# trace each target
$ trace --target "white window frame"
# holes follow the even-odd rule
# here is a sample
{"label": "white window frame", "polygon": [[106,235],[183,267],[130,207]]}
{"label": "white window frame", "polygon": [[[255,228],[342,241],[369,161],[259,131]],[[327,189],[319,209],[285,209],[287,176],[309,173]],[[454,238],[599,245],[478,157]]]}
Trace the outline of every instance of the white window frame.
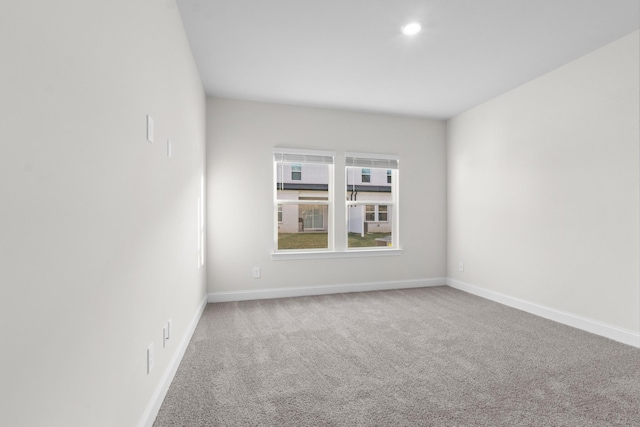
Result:
{"label": "white window frame", "polygon": [[[338,157],[335,152],[286,148],[273,148],[273,160],[273,222],[274,226],[273,249],[271,255],[272,260],[292,260],[397,256],[403,254],[399,242],[399,188],[398,171],[399,157],[394,155],[382,154],[344,153]],[[349,157],[356,157],[361,163],[366,159],[371,164],[363,168],[386,169],[392,169],[388,165],[395,165],[395,170],[392,170],[392,201],[384,200],[366,201],[361,204],[387,205],[388,215],[392,215],[392,246],[383,246],[362,248],[358,247],[348,249],[348,206],[354,202],[345,201],[348,181],[345,164]],[[328,195],[327,200],[290,200],[278,199],[277,189],[278,163],[276,155],[291,154],[290,158],[303,159],[305,155],[312,156],[328,156],[332,157],[332,162],[328,167]],[[278,205],[299,204],[310,204],[327,205],[328,209],[327,219],[328,231],[327,236],[328,240],[327,249],[310,249],[278,250],[278,218]],[[335,192],[336,166],[340,167],[345,174],[339,173],[340,180],[344,179],[341,191]],[[336,208],[344,218],[344,230],[340,227],[336,227],[335,220]],[[287,163],[306,163],[298,160],[288,160]]]}
{"label": "white window frame", "polygon": [[[345,203],[352,206],[365,205],[365,222],[379,222],[378,209],[379,205],[387,205],[387,221],[383,222],[389,222],[389,215],[391,215],[391,248],[400,248],[399,200],[399,156],[385,154],[363,153],[355,153],[347,152],[345,155],[345,190],[347,189],[348,183],[348,176],[350,168],[386,169],[391,171],[391,201],[370,199],[349,200]],[[345,209],[345,234],[347,234],[347,251],[373,251],[388,250],[388,248],[383,246],[379,247],[363,247],[348,248],[348,234],[349,224],[348,209]],[[377,221],[366,221],[366,205],[375,205],[375,212],[374,219]]]}
{"label": "white window frame", "polygon": [[[308,150],[285,148],[273,148],[273,184],[274,191],[273,195],[274,217],[274,234],[272,256],[296,254],[308,254],[329,253],[334,252],[334,238],[335,234],[334,223],[334,176],[335,152],[315,150]],[[327,206],[327,248],[317,249],[312,248],[306,249],[278,249],[278,206],[293,205],[302,205],[312,205]],[[278,190],[277,186],[278,178],[278,163],[281,162],[304,165],[305,163],[316,164],[326,164],[328,169],[328,180],[327,199],[307,200],[309,199],[300,200],[278,199]],[[284,182],[284,175],[282,179]]]}

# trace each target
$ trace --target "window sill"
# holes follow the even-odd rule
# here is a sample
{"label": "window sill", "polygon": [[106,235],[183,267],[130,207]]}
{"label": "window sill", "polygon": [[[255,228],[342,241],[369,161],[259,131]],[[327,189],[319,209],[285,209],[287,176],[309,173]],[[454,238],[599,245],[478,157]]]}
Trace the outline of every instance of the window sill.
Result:
{"label": "window sill", "polygon": [[402,249],[365,249],[363,250],[328,251],[291,252],[273,252],[271,255],[272,260],[292,260],[315,259],[330,259],[349,258],[370,257],[393,256],[397,256],[402,254]]}

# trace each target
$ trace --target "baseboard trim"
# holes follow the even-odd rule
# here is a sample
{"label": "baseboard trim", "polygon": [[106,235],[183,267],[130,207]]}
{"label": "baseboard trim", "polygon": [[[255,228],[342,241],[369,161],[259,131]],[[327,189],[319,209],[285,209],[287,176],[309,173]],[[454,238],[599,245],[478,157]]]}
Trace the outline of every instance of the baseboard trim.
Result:
{"label": "baseboard trim", "polygon": [[306,287],[288,288],[279,288],[256,290],[249,290],[229,292],[216,292],[208,294],[208,302],[212,303],[266,299],[320,295],[340,293],[344,293],[412,288],[440,286],[446,285],[446,278],[431,278],[429,279],[405,280],[397,281],[379,282],[348,284]]}
{"label": "baseboard trim", "polygon": [[193,316],[167,367],[160,380],[138,424],[138,427],[152,427],[161,406],[175,375],[197,325],[207,304],[207,297],[205,296],[202,300],[196,312]]}
{"label": "baseboard trim", "polygon": [[625,344],[640,348],[640,333],[615,326],[545,306],[533,303],[497,292],[449,278],[446,279],[447,285],[453,288],[490,300],[545,318],[617,341]]}

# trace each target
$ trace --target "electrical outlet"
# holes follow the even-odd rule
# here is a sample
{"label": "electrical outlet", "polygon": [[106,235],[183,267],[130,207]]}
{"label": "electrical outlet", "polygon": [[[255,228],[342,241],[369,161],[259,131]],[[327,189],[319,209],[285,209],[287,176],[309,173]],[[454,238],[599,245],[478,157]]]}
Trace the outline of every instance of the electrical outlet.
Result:
{"label": "electrical outlet", "polygon": [[253,278],[257,278],[256,279],[261,277],[261,271],[260,267],[253,267]]}
{"label": "electrical outlet", "polygon": [[463,261],[459,261],[459,271],[462,272],[464,271],[464,263]]}
{"label": "electrical outlet", "polygon": [[155,359],[154,352],[154,344],[152,343],[148,346],[147,351],[147,374],[149,374],[152,370],[154,366]]}

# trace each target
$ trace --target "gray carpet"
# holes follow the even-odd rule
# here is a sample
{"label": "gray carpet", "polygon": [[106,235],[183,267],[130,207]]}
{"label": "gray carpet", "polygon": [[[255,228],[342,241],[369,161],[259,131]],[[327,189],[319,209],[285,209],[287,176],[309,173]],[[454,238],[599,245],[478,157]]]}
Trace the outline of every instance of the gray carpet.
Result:
{"label": "gray carpet", "polygon": [[640,350],[445,287],[211,304],[206,309],[153,426],[607,426],[640,426]]}

